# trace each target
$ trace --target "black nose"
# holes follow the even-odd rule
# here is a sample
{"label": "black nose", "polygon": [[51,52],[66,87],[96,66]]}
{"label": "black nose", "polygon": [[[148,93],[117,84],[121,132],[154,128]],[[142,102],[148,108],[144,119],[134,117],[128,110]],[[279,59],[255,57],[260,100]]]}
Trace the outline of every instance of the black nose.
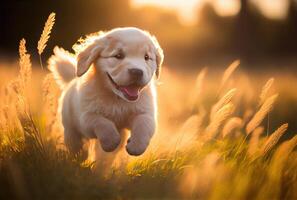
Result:
{"label": "black nose", "polygon": [[133,68],[128,70],[130,75],[133,80],[140,80],[143,76],[143,71],[139,69]]}

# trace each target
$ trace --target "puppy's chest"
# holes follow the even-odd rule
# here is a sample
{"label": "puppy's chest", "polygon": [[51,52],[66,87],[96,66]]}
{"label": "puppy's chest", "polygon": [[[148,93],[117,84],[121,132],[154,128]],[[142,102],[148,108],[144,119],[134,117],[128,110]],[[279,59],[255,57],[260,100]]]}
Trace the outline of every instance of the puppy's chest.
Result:
{"label": "puppy's chest", "polygon": [[104,102],[99,99],[99,100],[94,101],[92,107],[93,108],[95,113],[108,119],[114,122],[117,127],[120,128],[129,128],[130,123],[135,115],[142,112],[142,110],[136,103],[122,102],[121,101],[117,102],[118,101],[112,102]]}

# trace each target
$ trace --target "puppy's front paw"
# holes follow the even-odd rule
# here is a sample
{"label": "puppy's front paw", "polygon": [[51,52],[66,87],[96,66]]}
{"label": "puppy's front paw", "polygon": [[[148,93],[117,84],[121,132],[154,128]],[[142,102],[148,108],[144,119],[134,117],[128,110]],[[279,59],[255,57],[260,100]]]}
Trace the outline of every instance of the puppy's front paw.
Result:
{"label": "puppy's front paw", "polygon": [[116,134],[107,134],[100,138],[100,141],[102,149],[107,152],[111,152],[113,151],[119,146],[121,139],[119,134],[115,133]]}
{"label": "puppy's front paw", "polygon": [[129,154],[133,156],[138,156],[144,153],[147,148],[147,147],[149,143],[149,142],[140,141],[132,140],[134,139],[129,138],[128,143],[126,146],[126,150],[128,153]]}

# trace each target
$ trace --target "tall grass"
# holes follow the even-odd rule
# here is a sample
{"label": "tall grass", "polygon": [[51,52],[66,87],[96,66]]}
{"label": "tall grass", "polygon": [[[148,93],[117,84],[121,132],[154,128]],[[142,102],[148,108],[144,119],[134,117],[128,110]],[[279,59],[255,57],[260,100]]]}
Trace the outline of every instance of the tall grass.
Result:
{"label": "tall grass", "polygon": [[38,42],[37,48],[39,56],[40,62],[40,64],[43,70],[42,58],[41,60],[41,54],[42,54],[44,50],[47,45],[48,39],[49,41],[51,31],[55,22],[55,13],[51,13],[48,18],[44,26],[44,28],[40,38]]}
{"label": "tall grass", "polygon": [[[112,166],[103,166],[101,171],[92,172],[93,163],[83,159],[83,152],[74,156],[67,151],[60,139],[62,133],[57,112],[57,103],[60,92],[51,75],[45,75],[43,81],[38,83],[43,86],[38,90],[32,90],[31,81],[37,81],[32,76],[32,67],[29,54],[26,49],[26,42],[22,38],[20,45],[19,76],[2,86],[0,94],[0,199],[262,199],[297,199],[297,155],[295,149],[297,142],[296,136],[284,142],[280,142],[280,138],[285,134],[289,124],[284,124],[269,136],[262,135],[267,125],[262,121],[268,120],[267,115],[274,107],[278,94],[268,95],[274,79],[270,79],[263,87],[262,92],[243,104],[246,99],[244,95],[248,95],[242,87],[245,83],[237,82],[235,86],[230,81],[234,71],[239,65],[239,61],[233,62],[224,73],[219,88],[210,90],[206,87],[214,83],[207,80],[206,69],[202,70],[196,80],[196,84],[183,85],[170,71],[166,71],[162,74],[164,84],[159,86],[159,102],[160,120],[159,129],[145,155],[135,158],[130,157],[123,152]],[[38,101],[30,99],[32,95],[43,93],[43,105],[33,112],[32,108]],[[195,95],[180,88],[194,85]],[[210,91],[214,99],[206,98]],[[190,105],[183,105],[188,101]]]}

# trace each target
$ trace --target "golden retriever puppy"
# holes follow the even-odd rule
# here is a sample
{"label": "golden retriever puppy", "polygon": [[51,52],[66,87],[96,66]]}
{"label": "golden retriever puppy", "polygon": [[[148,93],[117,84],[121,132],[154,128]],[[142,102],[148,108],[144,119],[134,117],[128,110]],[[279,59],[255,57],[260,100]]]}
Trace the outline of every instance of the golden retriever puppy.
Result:
{"label": "golden retriever puppy", "polygon": [[53,73],[56,80],[63,92],[60,98],[59,107],[59,111],[64,129],[64,143],[71,152],[76,153],[82,149],[82,139],[88,139],[95,138],[99,140],[103,150],[107,152],[113,151],[118,147],[121,142],[121,133],[123,129],[127,129],[131,130],[131,135],[127,142],[126,149],[130,155],[141,155],[146,149],[155,131],[156,125],[156,104],[155,77],[159,76],[161,66],[163,59],[163,52],[156,39],[147,32],[141,30],[136,28],[129,27],[127,28],[117,28],[107,32],[101,32],[95,35],[89,36],[79,44],[74,45],[74,49],[77,55],[72,55],[61,48],[55,47],[54,54],[49,61],[49,70]]}

